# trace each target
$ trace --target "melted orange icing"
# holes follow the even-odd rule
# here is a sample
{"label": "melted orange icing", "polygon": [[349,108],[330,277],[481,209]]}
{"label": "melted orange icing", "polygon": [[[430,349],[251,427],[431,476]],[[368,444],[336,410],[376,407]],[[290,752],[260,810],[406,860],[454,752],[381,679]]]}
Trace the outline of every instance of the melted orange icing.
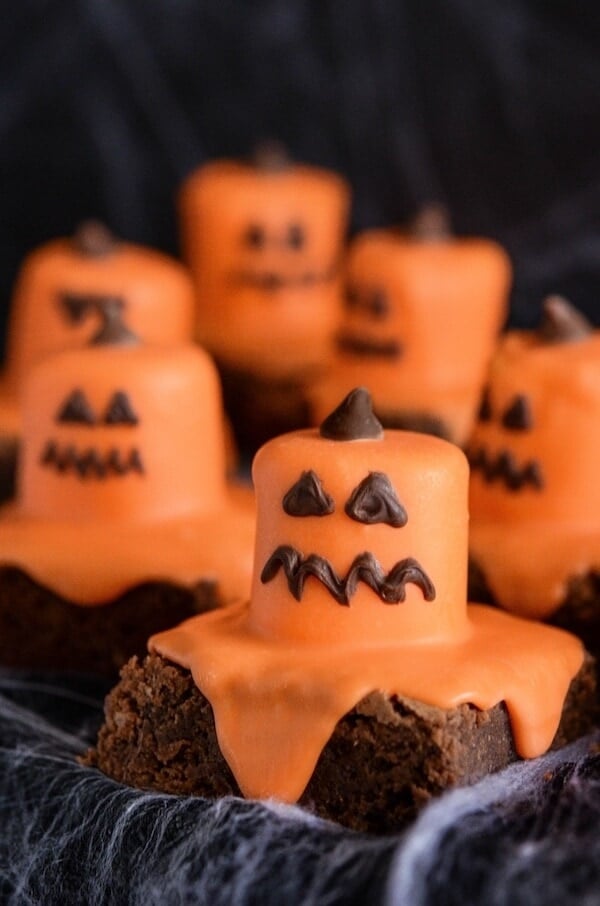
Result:
{"label": "melted orange icing", "polygon": [[[192,585],[202,578],[217,578],[223,598],[243,598],[249,590],[255,518],[252,494],[226,485],[220,394],[215,368],[207,355],[189,343],[172,346],[95,346],[61,352],[34,367],[25,384],[23,398],[24,436],[18,474],[17,503],[0,511],[0,563],[19,566],[39,581],[79,605],[99,604],[141,581],[161,578]],[[92,467],[84,477],[73,466],[63,471],[42,462],[49,443],[54,443],[61,457],[73,450],[80,461],[91,451],[106,466],[111,450],[125,463],[134,449],[143,467],[119,474],[108,465],[102,477]],[[83,393],[95,423],[66,422],[57,418],[75,389]],[[125,392],[138,424],[108,424],[104,416],[116,391]]]}
{"label": "melted orange icing", "polygon": [[[195,682],[212,705],[221,749],[244,795],[296,801],[302,794],[320,754],[341,717],[371,691],[382,690],[448,709],[467,702],[485,710],[504,700],[509,712],[516,748],[523,757],[537,756],[551,744],[559,723],[566,691],[584,659],[580,641],[560,630],[524,621],[490,608],[466,605],[467,465],[461,450],[436,438],[389,430],[382,439],[339,441],[322,439],[314,430],[279,437],[265,445],[256,456],[253,471],[258,507],[258,528],[251,602],[193,619],[150,639],[149,648],[191,670]],[[260,580],[263,568],[272,551],[282,543],[326,558],[341,577],[359,552],[371,551],[386,571],[402,558],[415,558],[435,586],[435,598],[429,601],[415,584],[406,584],[406,601],[388,605],[362,581],[347,606],[337,603],[315,576],[307,577],[300,601],[291,595],[282,570],[268,581]],[[386,474],[409,519],[404,526],[358,523],[346,514],[345,505],[359,483],[374,470]],[[324,516],[293,517],[284,512],[281,501],[300,475],[312,469],[333,503],[333,512]]]}
{"label": "melted orange icing", "polygon": [[[509,451],[519,467],[536,460],[544,483],[542,489],[526,484],[519,490],[509,490],[504,483],[486,481],[479,470],[473,470],[470,483],[471,551],[498,602],[511,611],[531,617],[543,618],[552,614],[564,599],[567,579],[600,566],[600,486],[597,479],[600,444],[600,331],[578,342],[542,344],[532,332],[516,331],[506,334],[493,361],[489,378],[490,421],[479,421],[469,443],[473,452],[483,449],[493,458],[502,450]],[[518,395],[526,397],[533,422],[529,430],[510,430],[501,423],[502,415]]]}
{"label": "melted orange icing", "polygon": [[32,366],[50,353],[83,345],[97,330],[100,322],[97,315],[91,314],[78,323],[69,322],[60,305],[60,293],[118,296],[123,299],[128,326],[139,336],[150,342],[168,344],[191,339],[193,327],[194,292],[192,282],[182,265],[159,252],[129,243],[116,243],[113,251],[102,257],[85,256],[70,239],[56,239],[42,246],[27,257],[19,274],[12,299],[5,373],[0,382],[0,425],[7,434],[19,434],[18,393],[24,378]]}
{"label": "melted orange icing", "polygon": [[[454,442],[463,443],[471,429],[485,375],[498,333],[505,316],[511,269],[507,256],[497,244],[484,239],[453,239],[431,242],[408,238],[389,230],[372,230],[360,235],[350,247],[346,270],[347,287],[358,294],[358,303],[347,310],[342,323],[342,332],[350,336],[377,343],[395,340],[403,350],[398,358],[356,356],[337,349],[330,358],[328,375],[314,389],[314,421],[318,424],[343,395],[358,384],[368,385],[377,411],[385,412],[405,411],[420,412],[443,419],[449,425]],[[386,309],[378,315],[367,304],[377,291],[384,296]]]}
{"label": "melted orange icing", "polygon": [[[276,378],[284,378],[321,364],[340,315],[339,275],[338,270],[349,205],[349,189],[342,179],[329,171],[297,165],[275,172],[232,161],[215,161],[200,168],[185,182],[179,199],[185,252],[197,286],[197,334],[200,341],[221,360],[234,367],[247,369]],[[239,281],[240,274],[255,278],[270,274],[283,282],[278,288],[269,290],[251,281]],[[290,228],[296,224],[303,230],[304,242],[299,249],[285,243]],[[258,227],[265,239],[258,248],[243,239],[251,227]],[[313,276],[319,277],[314,283],[303,280]]]}

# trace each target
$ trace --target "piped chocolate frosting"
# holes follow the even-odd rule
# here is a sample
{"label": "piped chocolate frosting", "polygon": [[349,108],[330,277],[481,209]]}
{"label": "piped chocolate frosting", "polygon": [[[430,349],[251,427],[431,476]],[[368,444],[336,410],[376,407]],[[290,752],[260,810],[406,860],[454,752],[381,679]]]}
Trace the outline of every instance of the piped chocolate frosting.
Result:
{"label": "piped chocolate frosting", "polygon": [[383,427],[373,412],[371,396],[366,388],[359,387],[352,390],[332,413],[324,419],[320,427],[320,435],[325,438],[335,440],[344,441],[364,439],[379,439],[383,437]]}
{"label": "piped chocolate frosting", "polygon": [[73,243],[77,251],[85,257],[98,258],[106,257],[114,252],[118,244],[114,236],[108,228],[101,222],[97,220],[90,219],[82,222],[76,229],[73,239]]}
{"label": "piped chocolate frosting", "polygon": [[589,321],[566,299],[558,295],[551,295],[544,300],[543,307],[543,316],[538,332],[540,340],[545,343],[552,344],[567,342],[574,342],[584,339],[592,333],[593,328]]}
{"label": "piped chocolate frosting", "polygon": [[138,336],[127,327],[123,320],[123,301],[118,297],[105,297],[98,309],[102,319],[102,323],[100,328],[90,341],[91,345],[136,345],[140,342]]}

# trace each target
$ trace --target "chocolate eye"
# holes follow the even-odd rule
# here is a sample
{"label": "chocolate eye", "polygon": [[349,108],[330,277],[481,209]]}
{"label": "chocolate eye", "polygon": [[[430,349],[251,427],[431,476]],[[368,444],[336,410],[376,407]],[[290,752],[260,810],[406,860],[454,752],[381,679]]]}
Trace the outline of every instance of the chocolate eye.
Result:
{"label": "chocolate eye", "polygon": [[530,430],[533,426],[533,419],[529,402],[527,398],[523,395],[517,395],[502,416],[502,425],[510,430]]}
{"label": "chocolate eye", "polygon": [[135,412],[132,407],[127,394],[122,391],[116,391],[110,400],[103,418],[103,423],[113,425],[118,424],[137,425],[139,420]]}
{"label": "chocolate eye", "polygon": [[59,411],[56,416],[56,421],[64,423],[75,423],[92,425],[96,423],[96,418],[84,393],[80,390],[76,388],[70,395]]}
{"label": "chocolate eye", "polygon": [[492,421],[492,411],[489,388],[487,386],[483,392],[478,413],[478,420],[484,422]]}
{"label": "chocolate eye", "polygon": [[263,228],[255,223],[248,226],[248,227],[244,235],[244,243],[253,248],[261,248],[265,243],[265,236]]}
{"label": "chocolate eye", "polygon": [[305,232],[302,226],[298,223],[290,225],[287,235],[287,242],[290,247],[294,249],[301,249],[305,243]]}
{"label": "chocolate eye", "polygon": [[63,315],[70,324],[76,325],[81,323],[89,312],[91,305],[91,301],[89,296],[64,291],[60,293],[58,299]]}
{"label": "chocolate eye", "polygon": [[372,315],[378,319],[384,318],[389,312],[389,304],[387,296],[383,290],[375,290],[370,301],[369,307]]}
{"label": "chocolate eye", "polygon": [[282,504],[284,510],[288,515],[300,517],[311,516],[323,516],[331,514],[334,510],[334,501],[324,490],[320,479],[313,470],[303,471],[297,482],[288,490],[283,499]]}
{"label": "chocolate eye", "polygon": [[356,521],[366,524],[384,523],[394,527],[402,527],[407,523],[408,517],[405,509],[400,502],[388,477],[382,472],[370,472],[368,476],[355,488],[345,506],[345,513]]}

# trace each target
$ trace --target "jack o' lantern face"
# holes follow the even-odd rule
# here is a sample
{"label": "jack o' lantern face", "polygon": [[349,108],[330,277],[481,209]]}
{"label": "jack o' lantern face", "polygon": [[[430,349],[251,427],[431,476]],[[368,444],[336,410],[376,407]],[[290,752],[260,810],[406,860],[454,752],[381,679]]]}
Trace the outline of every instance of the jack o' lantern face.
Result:
{"label": "jack o' lantern face", "polygon": [[[415,558],[407,557],[399,560],[386,572],[371,551],[363,551],[355,556],[345,574],[341,577],[329,559],[316,553],[305,555],[293,545],[284,544],[278,546],[269,557],[261,573],[261,582],[266,583],[274,579],[281,568],[284,572],[289,590],[296,600],[301,601],[306,580],[311,577],[320,582],[337,603],[348,606],[361,581],[370,587],[385,604],[398,604],[406,599],[405,585],[410,582],[420,588],[426,601],[435,600],[435,588],[429,577]],[[384,524],[394,528],[402,528],[407,522],[408,516],[388,476],[381,472],[370,472],[359,483],[344,502],[343,509],[347,517],[364,525]],[[325,489],[321,480],[313,470],[303,472],[283,498],[282,505],[284,512],[293,517],[304,518],[313,516],[326,517],[335,511],[335,502]]]}
{"label": "jack o' lantern face", "polygon": [[232,288],[250,287],[270,297],[285,289],[310,289],[316,285],[331,282],[335,277],[335,266],[321,266],[313,254],[309,225],[296,218],[291,218],[289,222],[274,226],[258,219],[250,222],[242,229],[240,237],[238,266],[231,273],[229,278]]}
{"label": "jack o' lantern face", "polygon": [[337,336],[337,347],[342,354],[360,359],[372,359],[395,360],[402,355],[402,344],[396,336],[386,335],[393,312],[392,301],[389,288],[366,284],[350,279],[345,286],[344,301],[346,317],[345,326]]}
{"label": "jack o' lantern face", "polygon": [[[125,476],[131,472],[145,474],[140,451],[135,445],[124,451],[113,445],[104,451],[90,444],[82,446],[72,442],[62,443],[54,439],[49,439],[42,451],[39,462],[42,467],[52,469],[61,474],[73,474],[84,480]],[[94,428],[100,425],[108,426],[131,427],[138,425],[139,420],[127,393],[121,390],[114,391],[102,413],[95,413],[83,390],[77,388],[72,391],[60,407],[55,417],[55,422],[60,425],[72,425],[80,429]]]}
{"label": "jack o' lantern face", "polygon": [[576,523],[596,520],[600,500],[596,494],[598,462],[597,420],[600,409],[600,339],[595,333],[578,341],[548,342],[534,332],[512,331],[504,335],[491,365],[488,388],[482,399],[478,418],[468,445],[468,457],[471,465],[470,506],[473,523],[505,521],[571,522]]}
{"label": "jack o' lantern face", "polygon": [[470,445],[468,456],[472,472],[479,473],[485,482],[490,483],[498,482],[511,492],[517,492],[529,487],[540,491],[544,485],[543,470],[537,458],[530,456],[523,459],[513,452],[508,444],[510,438],[525,432],[531,432],[535,427],[531,403],[528,396],[524,394],[517,394],[510,399],[501,412],[495,413],[491,402],[489,388],[485,389],[478,415],[479,425],[488,425],[498,418],[502,429],[506,431],[507,445],[493,450],[481,441]]}

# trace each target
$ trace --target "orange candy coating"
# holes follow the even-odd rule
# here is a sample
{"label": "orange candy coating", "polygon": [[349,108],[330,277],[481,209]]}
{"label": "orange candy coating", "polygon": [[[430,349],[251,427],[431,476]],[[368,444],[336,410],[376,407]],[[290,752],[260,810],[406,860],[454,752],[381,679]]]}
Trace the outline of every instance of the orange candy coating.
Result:
{"label": "orange candy coating", "polygon": [[31,366],[50,353],[84,344],[98,328],[98,317],[93,314],[82,317],[80,322],[70,320],[60,298],[64,294],[79,297],[104,295],[122,298],[128,326],[141,338],[149,342],[164,344],[190,340],[192,332],[194,298],[191,280],[182,265],[162,253],[135,244],[115,241],[111,251],[101,255],[89,255],[80,250],[74,240],[63,238],[46,243],[27,257],[18,277],[12,301],[7,356],[7,380],[13,389],[18,388]]}
{"label": "orange candy coating", "polygon": [[341,347],[330,358],[328,376],[314,389],[314,421],[319,422],[342,395],[361,382],[370,387],[376,411],[386,414],[397,412],[426,414],[444,420],[454,442],[463,443],[471,427],[486,371],[505,314],[511,273],[510,261],[500,246],[490,240],[441,238],[427,241],[407,236],[393,230],[369,230],[357,237],[350,246],[346,269],[348,302],[340,335],[376,345],[398,344],[399,356],[350,354]]}
{"label": "orange candy coating", "polygon": [[[322,439],[315,429],[286,435],[268,442],[254,458],[253,473],[261,531],[257,539],[249,625],[267,637],[291,641],[344,644],[360,639],[364,644],[459,638],[466,632],[466,581],[468,465],[460,449],[436,438],[405,432],[386,432],[385,439],[363,439],[350,442]],[[332,596],[316,578],[307,578],[300,604],[289,594],[283,571],[265,585],[259,577],[272,551],[280,544],[291,544],[306,556],[313,553],[326,558],[340,576],[346,575],[357,553],[372,552],[386,573],[402,558],[415,558],[435,585],[435,600],[425,602],[422,589],[407,583],[405,602],[384,605],[372,589],[360,581],[348,607],[332,604]],[[409,518],[404,526],[360,524],[345,513],[345,505],[356,487],[373,471],[386,474]],[[284,512],[281,500],[305,470],[311,468],[322,479],[324,489],[334,501],[335,511],[325,516],[293,517]]]}
{"label": "orange candy coating", "polygon": [[[504,700],[509,711],[516,748],[525,758],[540,754],[552,743],[569,683],[582,664],[582,643],[562,631],[517,619],[492,608],[465,605],[467,468],[463,454],[454,446],[430,436],[391,431],[376,439],[329,440],[310,430],[275,438],[258,452],[254,466],[258,508],[255,572],[250,603],[197,617],[149,639],[149,648],[191,670],[195,682],[212,705],[220,748],[244,795],[295,801],[301,796],[322,751],[341,717],[373,690],[402,695],[447,709],[467,701],[484,710]],[[389,604],[361,581],[347,604],[336,600],[311,573],[298,596],[293,594],[281,571],[265,576],[264,563],[281,544],[324,556],[341,575],[358,553],[374,552],[386,570],[399,558],[415,557],[436,588],[433,598],[408,582],[405,600]],[[346,512],[346,503],[369,470],[385,474],[408,515],[404,525],[359,523]],[[319,477],[328,515],[290,515],[288,493],[304,471]]]}
{"label": "orange candy coating", "polygon": [[[488,390],[489,418],[478,420],[469,445],[470,455],[476,460],[484,452],[489,463],[497,462],[502,453],[509,455],[518,474],[535,462],[540,484],[526,481],[512,490],[504,480],[486,480],[481,468],[473,468],[470,481],[471,549],[498,601],[508,609],[536,618],[551,615],[566,593],[566,579],[600,565],[600,485],[598,481],[598,464],[600,453],[600,331],[595,331],[575,342],[545,343],[533,332],[511,331],[504,336],[491,365]],[[517,428],[505,425],[506,414],[520,396],[527,408],[529,427]]]}
{"label": "orange candy coating", "polygon": [[56,353],[34,367],[26,380],[23,394],[24,432],[15,503],[0,510],[0,559],[2,564],[20,567],[39,582],[78,605],[91,606],[110,601],[138,583],[156,580],[191,586],[202,580],[216,581],[222,602],[243,598],[249,593],[255,523],[254,502],[251,493],[230,488],[225,482],[225,458],[220,390],[216,370],[208,355],[190,343],[166,347],[151,345],[95,345]]}
{"label": "orange candy coating", "polygon": [[[19,485],[21,511],[31,516],[80,521],[117,521],[121,523],[166,519],[186,513],[216,510],[223,502],[225,491],[224,443],[218,427],[220,417],[218,376],[208,356],[196,347],[183,344],[165,349],[148,345],[133,346],[100,346],[68,351],[47,359],[32,371],[23,395],[24,439]],[[54,440],[62,453],[72,446],[79,456],[92,448],[104,461],[114,449],[124,462],[133,447],[138,451],[144,474],[134,470],[120,477],[110,473],[104,478],[82,478],[74,469],[63,472],[43,465],[41,461],[48,442]],[[95,425],[57,422],[57,415],[75,389],[83,392],[96,418]],[[137,417],[138,424],[107,424],[103,417],[115,393],[124,391]]]}
{"label": "orange candy coating", "polygon": [[304,165],[291,165],[274,169],[221,159],[205,165],[189,176],[180,193],[180,208],[184,250],[197,286],[197,337],[222,363],[273,377],[287,377],[321,363],[340,315],[338,270],[349,205],[349,190],[344,180],[332,172]]}

